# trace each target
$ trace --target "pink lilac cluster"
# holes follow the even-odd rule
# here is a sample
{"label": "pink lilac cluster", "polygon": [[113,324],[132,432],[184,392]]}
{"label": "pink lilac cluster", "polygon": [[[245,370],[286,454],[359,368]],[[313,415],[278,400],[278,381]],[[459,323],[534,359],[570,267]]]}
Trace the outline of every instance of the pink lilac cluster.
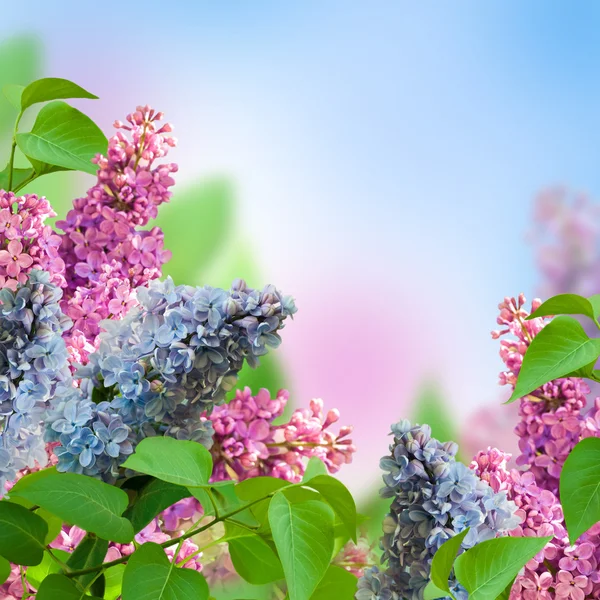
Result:
{"label": "pink lilac cluster", "polygon": [[504,491],[517,506],[521,524],[508,535],[520,537],[524,536],[553,537],[543,550],[526,564],[523,572],[517,578],[510,594],[510,600],[551,600],[555,599],[580,600],[600,597],[600,523],[578,539],[575,545],[570,545],[564,522],[562,507],[555,494],[537,484],[533,473],[529,471],[508,470],[506,466],[510,455],[489,447],[487,451],[478,452],[470,467],[496,491]]}
{"label": "pink lilac cluster", "polygon": [[[520,420],[515,430],[518,437],[520,454],[517,458],[517,464],[527,468],[533,473],[539,486],[557,494],[561,469],[569,453],[581,438],[589,434],[588,419],[593,419],[594,413],[585,417],[586,395],[590,391],[588,385],[581,378],[566,378],[551,381],[520,400],[519,416]],[[500,383],[514,388],[522,363],[524,355],[531,341],[548,322],[545,318],[526,319],[530,313],[524,308],[526,298],[522,294],[516,299],[507,297],[499,306],[500,312],[497,322],[503,329],[492,332],[492,337],[496,339],[502,338],[500,344],[500,355],[507,369],[500,373]],[[540,300],[533,300],[532,312],[540,305]]]}
{"label": "pink lilac cluster", "polygon": [[64,232],[60,252],[66,267],[66,288],[62,308],[75,324],[67,339],[74,361],[86,362],[88,354],[94,349],[100,329],[100,321],[107,318],[120,319],[135,302],[135,289],[161,276],[161,266],[171,257],[170,252],[164,249],[164,235],[158,227],[143,229],[157,214],[157,207],[170,199],[177,164],[160,162],[177,141],[168,134],[172,131],[170,124],[158,125],[163,116],[146,105],[127,116],[127,124],[117,121],[114,126],[119,130],[109,141],[107,156],[98,156],[95,160],[98,166],[97,181],[84,198],[76,199],[65,220],[56,223]]}
{"label": "pink lilac cluster", "polygon": [[539,292],[543,297],[548,298],[561,293],[577,293],[587,297],[596,293],[600,279],[600,246],[598,242],[600,234],[600,207],[583,194],[573,193],[561,186],[542,191],[535,199],[534,210],[534,227],[530,235],[534,249],[538,266],[542,276],[542,282]]}
{"label": "pink lilac cluster", "polygon": [[353,427],[342,426],[336,434],[329,428],[339,420],[339,411],[333,409],[324,414],[322,399],[311,399],[308,408],[295,410],[287,424],[275,425],[273,421],[282,415],[290,394],[285,390],[281,390],[274,399],[267,389],[261,389],[254,397],[248,386],[244,390],[237,390],[235,398],[228,404],[216,407],[210,416],[215,433],[212,451],[214,463],[213,480],[239,480],[260,476],[271,476],[294,482],[300,481],[305,471],[306,459],[316,457],[323,461],[331,473],[337,472],[342,465],[351,462],[355,447],[349,437]]}
{"label": "pink lilac cluster", "polygon": [[9,288],[15,292],[17,285],[27,282],[27,275],[32,269],[43,270],[50,274],[52,283],[60,287],[65,287],[65,263],[60,254],[61,239],[50,226],[44,224],[46,219],[56,215],[46,199],[33,194],[16,196],[11,192],[0,190],[0,288]]}
{"label": "pink lilac cluster", "polygon": [[379,557],[375,551],[374,544],[370,543],[367,537],[361,536],[356,543],[351,541],[346,544],[335,558],[333,562],[359,578],[363,576],[366,568],[371,567],[379,562]]}

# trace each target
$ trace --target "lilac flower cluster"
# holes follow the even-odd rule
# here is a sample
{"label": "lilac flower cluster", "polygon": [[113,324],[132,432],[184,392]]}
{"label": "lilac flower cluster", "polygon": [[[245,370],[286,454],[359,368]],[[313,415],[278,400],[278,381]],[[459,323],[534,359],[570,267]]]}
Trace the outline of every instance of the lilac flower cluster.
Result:
{"label": "lilac flower cluster", "polygon": [[132,308],[123,320],[102,322],[106,331],[99,335],[99,349],[90,355],[88,365],[80,369],[77,376],[82,378],[81,387],[56,398],[48,415],[48,440],[61,442],[56,451],[59,470],[101,475],[110,481],[118,476],[120,464],[140,439],[150,435],[165,435],[197,441],[211,447],[213,428],[206,416],[234,385],[244,361],[256,367],[260,356],[281,343],[279,332],[288,316],[292,316],[296,310],[292,298],[283,296],[271,285],[260,291],[251,289],[238,279],[228,291],[207,287],[175,286],[170,278],[163,282],[155,281],[137,291],[139,306]]}
{"label": "lilac flower cluster", "polygon": [[56,216],[47,200],[31,194],[18,197],[11,192],[0,190],[0,288],[7,287],[14,291],[18,284],[26,283],[28,273],[32,270],[43,270],[47,271],[53,284],[64,287],[65,283],[65,264],[59,252],[61,243],[60,237],[53,232],[52,227],[43,224],[47,218]]}
{"label": "lilac flower cluster", "polygon": [[172,131],[170,124],[158,125],[163,116],[145,105],[126,117],[128,124],[116,122],[117,134],[109,140],[107,156],[98,156],[95,160],[98,166],[97,182],[87,193],[86,197],[75,200],[66,220],[56,223],[64,232],[60,252],[66,266],[66,289],[62,309],[74,322],[74,328],[68,335],[74,359],[84,363],[96,344],[102,319],[120,319],[135,302],[135,288],[161,276],[161,266],[172,256],[163,246],[164,237],[160,228],[143,229],[157,214],[157,207],[171,198],[169,188],[174,185],[173,173],[177,171],[176,164],[155,162],[166,156],[177,141],[168,134]]}
{"label": "lilac flower cluster", "polygon": [[510,532],[510,536],[549,536],[553,538],[542,551],[526,564],[524,572],[517,577],[510,594],[511,600],[551,600],[555,599],[572,600],[583,600],[587,598],[599,598],[600,591],[600,525],[596,526],[578,539],[575,545],[570,546],[565,526],[562,508],[555,494],[538,486],[533,473],[528,471],[508,470],[506,466],[510,456],[496,449],[489,448],[477,454],[471,465],[472,469],[496,491],[504,491],[518,508],[517,514],[521,519],[521,524]]}
{"label": "lilac flower cluster", "polygon": [[42,422],[47,403],[64,387],[71,385],[71,375],[68,366],[68,354],[62,335],[71,323],[60,311],[61,289],[51,282],[49,273],[32,269],[26,282],[17,284],[16,292],[7,287],[0,290],[0,497],[4,494],[5,482],[14,480],[19,470],[47,464],[47,456],[42,435]]}
{"label": "lilac flower cluster", "polygon": [[273,421],[282,415],[290,394],[285,390],[280,390],[276,398],[272,398],[268,390],[262,389],[253,397],[250,388],[236,391],[236,396],[229,404],[217,407],[210,416],[215,433],[212,450],[214,465],[213,480],[242,480],[250,477],[265,476],[277,477],[292,482],[298,482],[302,479],[308,458],[317,457],[324,462],[331,473],[337,472],[341,465],[351,462],[355,448],[348,436],[352,431],[351,427],[343,426],[336,435],[328,428],[339,420],[339,412],[333,409],[324,414],[322,399],[311,399],[308,409],[296,409],[287,424],[274,425]]}
{"label": "lilac flower cluster", "polygon": [[[584,412],[589,388],[584,380],[579,378],[566,378],[549,382],[520,401],[519,415],[520,419],[515,431],[519,439],[520,454],[517,458],[517,464],[528,468],[535,476],[538,485],[557,495],[561,468],[569,453],[584,435],[587,428]],[[499,305],[500,313],[497,321],[504,329],[492,332],[492,336],[497,339],[502,337],[500,355],[507,369],[500,374],[500,383],[514,387],[521,367],[524,355],[530,343],[549,320],[542,318],[526,320],[529,313],[524,307],[526,298],[522,295],[517,299],[508,297]],[[532,312],[540,305],[539,299],[532,302]]]}
{"label": "lilac flower cluster", "polygon": [[[442,443],[432,437],[429,426],[413,426],[406,420],[392,426],[394,441],[390,448],[390,455],[382,458],[380,465],[384,472],[382,496],[392,498],[391,511],[384,521],[382,542],[383,560],[387,567],[385,571],[371,570],[365,573],[356,596],[357,600],[389,600],[393,599],[422,600],[424,589],[428,582],[433,555],[444,542],[467,528],[471,528],[463,541],[462,548],[467,549],[482,541],[496,537],[514,529],[520,522],[514,502],[508,500],[505,491],[494,492],[491,486],[466,466],[455,459],[457,447],[453,442]],[[457,599],[466,599],[466,591],[455,581],[451,588]]]}

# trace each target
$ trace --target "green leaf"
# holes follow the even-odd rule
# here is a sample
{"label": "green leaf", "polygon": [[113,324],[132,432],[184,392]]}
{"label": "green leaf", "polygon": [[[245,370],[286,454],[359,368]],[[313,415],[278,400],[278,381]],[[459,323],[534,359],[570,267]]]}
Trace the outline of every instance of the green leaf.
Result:
{"label": "green leaf", "polygon": [[125,565],[120,564],[109,568],[105,572],[105,592],[104,596],[105,600],[117,600],[121,595],[123,577],[125,569]]}
{"label": "green leaf", "polygon": [[87,600],[102,600],[94,596],[83,595],[82,593],[70,579],[63,575],[59,574],[51,574],[44,579],[36,595],[36,600],[81,600],[84,598]]}
{"label": "green leaf", "polygon": [[311,479],[317,476],[322,475],[327,475],[328,473],[327,469],[324,463],[319,458],[315,457],[311,457],[307,465],[304,475],[302,479],[302,483],[306,483]]}
{"label": "green leaf", "polygon": [[[48,575],[60,573],[61,569],[60,565],[54,560],[53,560],[48,552],[46,552],[41,563],[35,566],[29,567],[26,571],[26,579],[35,589],[39,589],[42,582]],[[63,562],[67,561],[70,555],[68,552],[56,549],[52,549],[53,555]]]}
{"label": "green leaf", "polygon": [[567,458],[562,469],[560,479],[560,496],[570,543],[574,544],[581,535],[600,520],[600,438],[587,438],[578,443],[573,449]]}
{"label": "green leaf", "polygon": [[62,529],[63,521],[55,515],[46,510],[41,507],[34,512],[39,516],[44,519],[46,523],[48,528],[48,532],[46,536],[45,541],[46,545],[48,545],[57,538],[60,533]]}
{"label": "green leaf", "polygon": [[600,353],[600,339],[590,339],[579,322],[570,316],[560,316],[555,318],[535,336],[525,354],[515,389],[508,403],[523,397],[548,382],[563,377],[576,370],[588,365],[597,358]]}
{"label": "green leaf", "polygon": [[318,475],[309,480],[307,485],[319,492],[340,518],[347,530],[349,536],[355,543],[357,540],[356,530],[357,528],[357,514],[355,502],[351,494],[343,484],[338,480],[328,475]]}
{"label": "green leaf", "polygon": [[98,97],[88,92],[76,84],[68,80],[59,78],[42,78],[31,83],[22,91],[21,102],[21,109],[24,110],[36,103],[45,102],[53,100],[79,98],[98,99]]}
{"label": "green leaf", "polygon": [[527,318],[527,320],[539,317],[561,315],[581,315],[589,317],[598,325],[597,318],[600,313],[600,294],[592,296],[589,299],[576,294],[560,294],[547,300],[540,305],[537,310],[530,314]]}
{"label": "green leaf", "polygon": [[74,524],[89,532],[106,539],[120,543],[128,543],[132,541],[134,533],[131,523],[121,516],[128,504],[127,494],[120,489],[88,476],[71,473],[59,473],[55,472],[43,477],[31,480],[22,488],[15,487],[10,493],[26,499],[56,515],[68,523]]}
{"label": "green leaf", "polygon": [[47,524],[42,518],[23,507],[11,502],[1,501],[0,506],[0,554],[9,561],[21,565],[31,566],[39,564],[42,560],[45,544],[45,540],[48,530]]}
{"label": "green leaf", "polygon": [[[281,562],[274,549],[262,538],[247,531],[245,535],[241,535],[240,528],[236,528],[237,536],[228,541],[229,552],[236,571],[245,581],[254,585],[262,585],[283,579],[284,574]],[[226,525],[226,535],[233,535],[232,525]]]}
{"label": "green leaf", "polygon": [[7,580],[11,573],[11,565],[4,557],[0,556],[0,586]]}
{"label": "green leaf", "polygon": [[99,153],[105,154],[107,150],[107,140],[103,133],[91,119],[76,109],[61,101],[55,101],[43,107],[40,112],[30,133],[19,133],[16,137],[19,148],[28,157],[34,160],[69,169],[78,170],[92,174],[96,174],[97,166],[90,161]]}
{"label": "green leaf", "polygon": [[514,581],[509,583],[503,592],[498,596],[496,600],[509,600],[511,591],[514,583]]}
{"label": "green leaf", "polygon": [[442,598],[447,596],[454,597],[450,590],[448,582],[453,565],[464,538],[470,532],[468,528],[443,543],[434,555],[431,567],[430,576],[431,581],[426,588],[424,594],[425,600],[433,600],[437,598]]}
{"label": "green leaf", "polygon": [[139,443],[134,454],[125,461],[122,466],[167,482],[188,487],[201,486],[207,484],[212,473],[212,458],[210,452],[203,446],[195,441],[179,440],[169,437],[149,437]]}
{"label": "green leaf", "polygon": [[[101,565],[104,561],[108,550],[108,541],[97,537],[88,533],[72,553],[67,563],[71,570],[81,570]],[[95,577],[97,572],[84,575],[77,578],[81,586],[85,588]]]}
{"label": "green leaf", "polygon": [[495,600],[515,578],[524,565],[539,552],[553,538],[523,537],[502,537],[482,542],[458,557],[454,566],[455,575],[460,583],[465,587],[469,594],[469,600]]}
{"label": "green leaf", "polygon": [[2,89],[3,93],[6,98],[14,108],[20,111],[21,107],[21,99],[23,91],[25,87],[20,85],[14,84],[5,84]]}
{"label": "green leaf", "polygon": [[208,600],[209,594],[208,586],[203,576],[194,570],[177,568],[167,558],[163,549],[155,543],[145,543],[132,555],[125,570],[123,580],[122,600]]}
{"label": "green leaf", "polygon": [[322,501],[310,500],[297,502],[278,492],[271,501],[269,508],[269,520],[277,550],[282,563],[291,600],[309,600],[328,568],[333,549],[334,539],[334,515],[331,507]]}
{"label": "green leaf", "polygon": [[157,479],[151,479],[138,493],[130,507],[126,511],[124,516],[130,520],[136,533],[140,531],[154,519],[159,514],[172,505],[181,500],[192,495],[187,488]]}
{"label": "green leaf", "polygon": [[217,179],[194,184],[186,189],[176,190],[170,203],[162,206],[155,224],[163,229],[165,237],[165,247],[172,251],[173,257],[163,268],[163,274],[172,276],[176,284],[187,283],[192,280],[210,264],[226,244],[231,233],[234,214],[233,192],[230,184],[225,180]]}
{"label": "green leaf", "polygon": [[325,575],[317,587],[310,600],[331,600],[335,598],[335,600],[353,600],[357,589],[357,579],[355,575],[336,565],[330,565]]}
{"label": "green leaf", "polygon": [[[18,187],[24,182],[28,180],[32,176],[34,172],[32,168],[23,169],[19,168],[15,168],[13,171],[13,181],[12,185],[13,189]],[[9,176],[9,170],[8,165],[4,170],[0,172],[0,189],[8,190]]]}
{"label": "green leaf", "polygon": [[[274,492],[283,488],[290,486],[289,482],[277,478],[269,477],[258,477],[245,480],[236,485],[235,491],[239,498],[247,503],[253,502]],[[271,499],[270,497],[253,505],[250,510],[261,526],[257,532],[262,535],[267,534],[271,530],[268,516],[268,512]]]}
{"label": "green leaf", "polygon": [[[246,503],[241,501],[235,490],[236,484],[231,481],[222,481],[208,484],[206,486],[190,488],[190,492],[199,500],[206,514],[211,515],[215,514],[224,515],[242,507]],[[240,523],[249,527],[257,527],[259,524],[252,514],[251,510],[247,509],[236,514],[228,518],[227,521],[236,522]]]}

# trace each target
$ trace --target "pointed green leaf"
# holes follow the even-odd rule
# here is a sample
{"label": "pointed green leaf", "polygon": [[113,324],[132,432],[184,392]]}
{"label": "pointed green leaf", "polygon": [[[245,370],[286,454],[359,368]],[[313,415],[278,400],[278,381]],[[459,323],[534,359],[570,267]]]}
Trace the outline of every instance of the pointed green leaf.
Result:
{"label": "pointed green leaf", "polygon": [[124,573],[122,600],[208,600],[209,594],[208,586],[203,576],[195,570],[178,568],[168,560],[164,550],[158,545],[154,543],[144,543],[130,558]]}
{"label": "pointed green leaf", "polygon": [[105,572],[105,589],[104,600],[117,600],[121,595],[123,577],[125,569],[125,565],[120,564],[109,568]]}
{"label": "pointed green leaf", "polygon": [[[246,503],[253,502],[283,488],[291,486],[289,482],[273,477],[258,477],[245,480],[237,484],[235,490],[238,497]],[[254,516],[261,525],[257,532],[262,535],[267,535],[270,531],[270,526],[268,516],[268,511],[271,499],[270,497],[253,505],[250,510]]]}
{"label": "pointed green leaf", "polygon": [[11,573],[11,565],[4,557],[0,556],[0,586],[7,580]]}
{"label": "pointed green leaf", "polygon": [[62,529],[63,522],[60,518],[46,510],[42,508],[37,509],[34,513],[43,518],[46,523],[48,528],[48,532],[46,536],[45,541],[46,545],[48,545],[57,538],[60,533]]}
{"label": "pointed green leaf", "polygon": [[307,485],[319,492],[340,518],[346,529],[350,538],[355,542],[357,541],[356,528],[357,530],[357,514],[355,502],[351,494],[343,484],[338,480],[328,475],[319,475],[310,479],[307,483]]}
{"label": "pointed green leaf", "polygon": [[[35,589],[39,589],[42,582],[48,575],[53,574],[61,573],[61,567],[56,561],[52,559],[49,553],[45,553],[42,562],[36,566],[28,567],[26,571],[26,579]],[[52,549],[53,555],[63,562],[66,563],[70,555],[68,552],[57,549]]]}
{"label": "pointed green leaf", "polygon": [[125,491],[88,476],[71,473],[59,473],[55,472],[46,476],[29,480],[22,488],[14,487],[10,495],[22,497],[54,514],[68,523],[74,524],[89,532],[94,533],[100,537],[120,543],[128,543],[132,541],[134,533],[131,523],[121,516],[129,504]]}
{"label": "pointed green leaf", "polygon": [[[247,502],[242,502],[236,492],[236,483],[232,481],[221,481],[208,484],[204,486],[189,488],[190,491],[200,502],[207,515],[217,514],[222,515],[232,512],[242,507]],[[256,527],[259,525],[258,521],[254,518],[250,509],[246,509],[228,518],[227,521],[240,523],[249,527]]]}
{"label": "pointed green leaf", "polygon": [[524,565],[539,552],[553,538],[523,537],[502,537],[482,542],[458,557],[454,566],[455,574],[458,580],[466,589],[469,594],[469,600],[495,600],[515,578]]}
{"label": "pointed green leaf", "polygon": [[282,564],[289,590],[290,600],[309,600],[328,568],[334,545],[334,515],[332,509],[322,501],[315,500],[299,501],[292,500],[282,493],[277,493],[271,501],[269,508],[269,520],[274,541]]}
{"label": "pointed green leaf", "polygon": [[188,487],[201,486],[207,484],[212,473],[212,458],[210,452],[203,446],[195,441],[179,440],[169,437],[149,437],[139,443],[134,454],[123,463],[123,467],[152,476],[167,482]]}
{"label": "pointed green leaf", "polygon": [[571,544],[575,543],[580,536],[600,520],[600,438],[587,438],[578,443],[568,456],[562,468],[560,479],[560,495],[565,521]]}
{"label": "pointed green leaf", "polygon": [[532,313],[527,318],[527,320],[539,317],[561,315],[582,315],[588,317],[597,323],[597,318],[600,313],[600,294],[588,298],[575,294],[560,294],[545,301]]}
{"label": "pointed green leaf", "polygon": [[[231,559],[237,573],[246,581],[254,585],[262,585],[283,579],[284,574],[280,559],[275,551],[267,541],[256,535],[235,525],[226,524],[226,535],[231,537],[227,541]],[[245,535],[241,532],[245,531]]]}
{"label": "pointed green leaf", "polygon": [[498,596],[496,600],[509,600],[511,591],[513,586],[514,582],[510,582],[507,586],[503,592]]}
{"label": "pointed green leaf", "polygon": [[24,110],[36,103],[45,102],[53,100],[81,98],[94,99],[98,99],[98,97],[88,92],[76,84],[68,80],[59,78],[44,78],[35,81],[26,86],[22,92],[21,99],[21,109]]}
{"label": "pointed green leaf", "polygon": [[430,577],[431,581],[426,588],[424,594],[425,600],[433,600],[437,598],[443,598],[447,596],[454,597],[450,590],[448,581],[452,570],[453,565],[464,538],[468,534],[469,528],[468,528],[448,540],[438,549],[433,558],[431,566]]}
{"label": "pointed green leaf", "polygon": [[42,560],[45,546],[45,538],[48,531],[47,524],[42,518],[23,507],[11,502],[1,501],[0,506],[0,555],[11,562],[21,565],[31,566],[39,564]]}
{"label": "pointed green leaf", "polygon": [[336,565],[330,565],[325,575],[317,587],[310,600],[353,600],[357,590],[357,579],[355,575]]}
{"label": "pointed green leaf", "polygon": [[103,133],[91,119],[76,109],[61,101],[56,101],[48,104],[42,108],[30,133],[19,133],[16,137],[19,148],[28,157],[34,160],[64,168],[78,170],[92,174],[96,174],[97,166],[91,162],[97,153],[105,154],[107,150],[107,140]]}
{"label": "pointed green leaf", "polygon": [[584,367],[596,359],[600,353],[600,339],[590,339],[579,322],[570,316],[560,316],[555,318],[535,336],[525,354],[515,389],[508,402],[524,397],[547,382],[563,377],[576,370]]}
{"label": "pointed green leaf", "polygon": [[36,600],[102,600],[94,596],[83,595],[82,593],[70,579],[63,575],[59,574],[49,574],[43,581],[36,595]]}
{"label": "pointed green leaf", "polygon": [[[12,188],[14,189],[19,187],[19,186],[30,178],[31,178],[34,173],[33,169],[29,168],[26,169],[16,168],[13,171],[13,179]],[[8,166],[2,171],[0,171],[0,190],[8,190],[9,184],[9,170]]]}
{"label": "pointed green leaf", "polygon": [[191,496],[191,493],[184,487],[156,479],[151,479],[137,494],[134,501],[126,511],[124,516],[130,520],[136,533],[140,531],[154,519],[159,514],[169,507],[183,499]]}
{"label": "pointed green leaf", "polygon": [[306,483],[310,480],[319,475],[328,475],[327,467],[325,465],[319,458],[315,457],[311,457],[307,465],[304,475],[302,479],[302,483]]}

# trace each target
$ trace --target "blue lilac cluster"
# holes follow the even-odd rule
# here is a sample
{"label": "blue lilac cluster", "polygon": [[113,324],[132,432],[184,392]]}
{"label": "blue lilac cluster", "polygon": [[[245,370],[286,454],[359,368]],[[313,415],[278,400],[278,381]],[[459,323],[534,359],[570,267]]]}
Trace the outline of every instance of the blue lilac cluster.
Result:
{"label": "blue lilac cluster", "polygon": [[[469,527],[470,529],[462,544],[462,549],[467,549],[482,541],[496,537],[513,529],[520,523],[515,503],[508,501],[505,492],[494,493],[490,486],[465,465],[456,461],[457,445],[452,442],[442,443],[432,437],[429,425],[413,426],[406,420],[391,426],[395,441],[390,447],[390,455],[382,458],[380,464],[385,485],[381,492],[382,497],[392,498],[391,509],[384,521],[381,545],[383,552],[382,562],[386,565],[386,570],[371,569],[361,580],[356,596],[357,600],[422,600],[424,589],[429,581],[431,562],[434,554],[445,541]],[[459,584],[451,582],[451,589],[457,600],[467,599],[467,593]]]}
{"label": "blue lilac cluster", "polygon": [[138,306],[132,308],[122,320],[103,320],[98,350],[89,356],[89,363],[77,371],[82,387],[56,400],[48,414],[47,440],[60,442],[55,451],[59,459],[58,468],[62,471],[76,471],[113,481],[119,474],[119,466],[141,438],[154,435],[166,435],[212,445],[212,426],[207,416],[215,405],[221,404],[237,380],[237,376],[245,361],[252,367],[257,366],[259,357],[280,344],[279,330],[283,328],[285,319],[296,312],[293,299],[282,295],[274,286],[266,286],[262,291],[249,288],[243,280],[236,280],[229,291],[208,287],[175,286],[171,278],[155,281],[137,290]]}
{"label": "blue lilac cluster", "polygon": [[28,274],[26,282],[18,285],[16,291],[6,288],[0,289],[0,498],[3,494],[5,482],[15,480],[18,470],[47,465],[47,456],[43,439],[43,418],[48,401],[55,396],[59,388],[72,386],[71,373],[68,363],[68,354],[62,334],[71,327],[71,321],[61,313],[59,304],[63,291],[50,281],[50,275],[43,271],[33,270]]}

